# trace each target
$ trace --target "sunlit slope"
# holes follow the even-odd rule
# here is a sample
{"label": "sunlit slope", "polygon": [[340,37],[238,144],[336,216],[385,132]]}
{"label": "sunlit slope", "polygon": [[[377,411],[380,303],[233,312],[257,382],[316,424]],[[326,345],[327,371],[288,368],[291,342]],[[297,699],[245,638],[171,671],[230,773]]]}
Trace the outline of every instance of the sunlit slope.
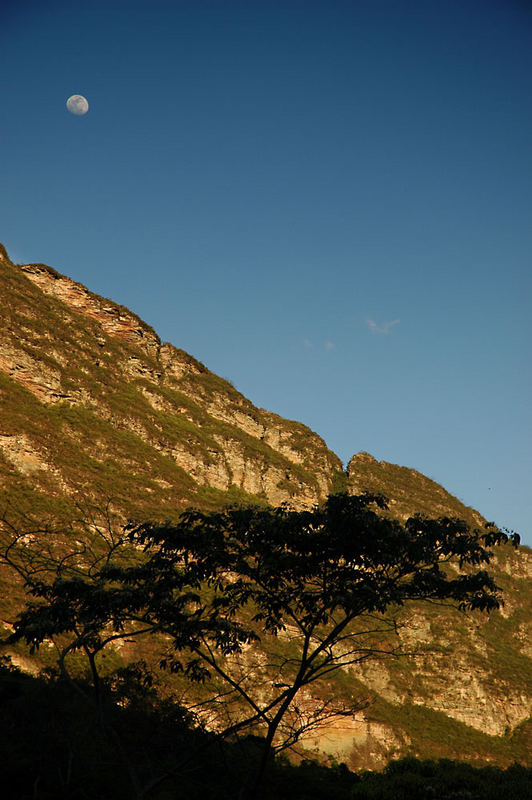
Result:
{"label": "sunlit slope", "polygon": [[46,266],[13,266],[4,255],[0,271],[0,289],[3,301],[0,322],[0,385],[2,408],[0,455],[3,489],[18,496],[36,492],[52,507],[89,497],[103,501],[110,499],[130,516],[171,516],[191,503],[207,506],[238,499],[312,504],[330,490],[334,474],[342,468],[339,460],[318,436],[304,426],[256,408],[229,384],[184,352],[160,341],[153,330],[126,309],[93,294]]}
{"label": "sunlit slope", "polygon": [[467,506],[448,492],[439,484],[416,470],[382,461],[378,461],[368,453],[360,452],[352,457],[346,468],[347,477],[346,486],[354,493],[365,490],[387,495],[390,501],[390,512],[393,516],[403,519],[415,513],[422,513],[432,517],[447,516],[455,516],[464,520],[472,527],[482,526],[486,520],[474,509]]}
{"label": "sunlit slope", "polygon": [[[153,329],[124,307],[98,296],[45,265],[13,265],[0,249],[0,511],[12,521],[46,523],[63,530],[62,546],[68,549],[74,519],[110,508],[117,524],[128,518],[173,518],[186,506],[214,507],[229,502],[291,503],[297,507],[310,506],[334,490],[379,492],[390,497],[390,513],[401,518],[417,512],[461,517],[474,527],[483,525],[483,517],[415,470],[378,461],[363,452],[353,457],[346,470],[320,437],[304,426],[253,406],[240,392],[185,352],[160,341]],[[492,569],[505,595],[505,607],[490,618],[468,617],[437,607],[404,610],[400,632],[406,648],[417,654],[413,659],[375,664],[338,676],[333,685],[315,691],[351,696],[361,693],[373,697],[371,706],[351,720],[341,720],[306,743],[354,766],[380,766],[392,753],[474,758],[501,763],[527,759],[531,750],[532,668],[531,551],[506,549]],[[7,625],[23,601],[23,587],[3,571],[0,616]],[[44,663],[53,656],[44,652],[32,663],[20,648],[14,655],[26,665]],[[138,656],[125,650],[115,660]]]}

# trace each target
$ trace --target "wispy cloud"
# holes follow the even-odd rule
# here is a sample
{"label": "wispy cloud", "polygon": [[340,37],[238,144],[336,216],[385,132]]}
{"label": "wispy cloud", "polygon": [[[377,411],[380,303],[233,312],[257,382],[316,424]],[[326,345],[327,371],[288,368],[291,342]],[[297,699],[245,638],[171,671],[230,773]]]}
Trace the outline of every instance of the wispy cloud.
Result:
{"label": "wispy cloud", "polygon": [[400,323],[399,319],[394,320],[381,323],[376,323],[373,319],[367,318],[366,323],[371,332],[375,334],[384,335],[388,335],[394,326]]}
{"label": "wispy cloud", "polygon": [[308,338],[302,338],[301,343],[303,347],[310,350],[319,351],[323,348],[324,352],[329,352],[333,351],[337,347],[333,341],[327,339],[322,341],[315,344],[313,341]]}

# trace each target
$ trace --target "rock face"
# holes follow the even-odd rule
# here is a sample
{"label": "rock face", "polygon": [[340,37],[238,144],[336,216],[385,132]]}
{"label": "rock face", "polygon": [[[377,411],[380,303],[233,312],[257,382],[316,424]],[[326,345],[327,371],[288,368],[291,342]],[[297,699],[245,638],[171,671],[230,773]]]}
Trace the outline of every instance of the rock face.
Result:
{"label": "rock face", "polygon": [[[32,478],[33,490],[47,471],[60,473],[66,496],[75,496],[80,489],[78,472],[63,458],[77,443],[98,468],[104,485],[110,464],[126,476],[144,476],[136,502],[139,512],[172,504],[175,512],[191,503],[216,504],[228,490],[275,504],[286,502],[299,506],[314,504],[330,490],[334,475],[342,469],[341,462],[309,428],[254,407],[246,398],[188,354],[160,340],[153,330],[127,309],[91,293],[86,288],[42,264],[15,266],[2,254],[2,296],[10,299],[1,322],[0,371],[6,383],[2,388],[6,411],[3,417],[0,446],[6,460],[18,471],[22,462],[13,456],[16,448],[10,438],[26,428],[18,412],[22,398],[28,417],[42,417],[41,436],[25,430],[27,444],[40,468]],[[118,504],[131,509],[131,490],[119,494],[113,481],[113,496]],[[170,485],[174,491],[169,503],[166,492]]]}
{"label": "rock face", "polygon": [[[14,265],[0,247],[0,499],[3,507],[33,518],[74,519],[87,504],[101,508],[110,502],[119,518],[173,518],[189,504],[209,508],[231,501],[310,506],[334,490],[379,492],[390,497],[390,513],[402,519],[416,512],[461,517],[474,527],[483,524],[483,517],[417,471],[378,461],[365,452],[353,456],[346,470],[320,437],[305,426],[253,406],[241,393],[182,350],[161,341],[153,329],[124,307],[100,297],[44,264]],[[351,720],[341,720],[304,742],[356,767],[379,767],[393,754],[460,757],[466,755],[505,764],[530,751],[532,701],[531,552],[525,548],[503,553],[495,566],[497,581],[505,593],[506,607],[489,617],[469,617],[435,608],[404,611],[400,633],[406,648],[417,654],[407,662],[377,662],[341,677],[353,695],[372,696],[371,706]],[[0,616],[7,623],[14,613],[6,591]],[[21,663],[27,657],[14,653]]]}
{"label": "rock face", "polygon": [[[354,455],[349,462],[346,469],[349,487],[353,491],[369,490],[375,493],[380,493],[389,497],[390,509],[395,517],[405,519],[414,512],[423,513],[433,517],[444,516],[456,516],[466,520],[473,527],[483,526],[485,520],[478,512],[462,503],[434,481],[413,469],[384,462],[379,462],[368,453],[361,452]],[[394,493],[389,493],[392,486]]]}

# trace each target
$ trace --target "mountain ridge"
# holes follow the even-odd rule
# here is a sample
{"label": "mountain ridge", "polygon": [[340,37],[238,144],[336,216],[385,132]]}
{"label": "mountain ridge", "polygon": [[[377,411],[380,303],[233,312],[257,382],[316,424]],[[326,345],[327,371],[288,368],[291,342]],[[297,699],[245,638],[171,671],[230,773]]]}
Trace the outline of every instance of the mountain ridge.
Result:
{"label": "mountain ridge", "polygon": [[[194,357],[160,339],[153,328],[124,306],[95,294],[80,283],[76,282],[49,266],[42,264],[12,265],[3,247],[0,255],[5,265],[17,269],[45,294],[100,325],[104,333],[139,348],[144,354],[144,362],[133,354],[129,354],[127,374],[128,379],[149,378],[160,384],[163,372],[180,383],[180,388],[190,398],[199,392],[209,414],[221,422],[239,427],[243,432],[265,443],[295,464],[303,464],[307,460],[310,440],[320,450],[322,464],[326,475],[320,477],[319,494],[312,495],[312,501],[318,500],[331,490],[334,482],[341,487],[340,473],[344,472],[342,463],[319,436],[301,423],[285,420],[272,412],[256,408],[227,381],[216,376]],[[41,384],[34,378],[40,374],[33,363],[25,382],[24,362],[16,364],[13,355],[10,364],[6,358],[6,348],[4,343],[0,354],[2,370],[16,377],[41,399],[49,402],[66,401],[74,404],[84,398],[61,387],[60,377],[50,368]],[[360,482],[371,483],[363,454],[354,454],[346,469],[347,483],[359,489],[371,487]],[[192,392],[189,385],[191,376],[201,376],[223,393],[223,402],[196,384]],[[275,503],[298,500],[293,490],[285,492],[281,491],[268,499]],[[460,502],[461,515],[480,525],[482,517]],[[150,394],[146,386],[142,388],[152,404],[164,407],[164,402]],[[386,469],[393,466],[370,457],[373,465]],[[408,467],[395,467],[399,470],[414,472],[426,482],[431,480]],[[103,350],[105,342],[96,335],[98,344]],[[437,487],[438,483],[431,481],[431,487]],[[285,475],[284,481],[290,482],[290,477]],[[453,496],[446,493],[447,501]]]}
{"label": "mountain ridge", "polygon": [[[152,438],[153,446],[167,453],[198,482],[224,491],[234,486],[253,496],[263,493],[269,502],[278,503],[289,500],[297,493],[288,486],[292,484],[308,503],[314,502],[330,488],[330,479],[317,470],[318,478],[313,477],[302,443],[312,441],[316,458],[330,474],[341,469],[341,462],[326,446],[322,439],[300,423],[286,421],[274,414],[255,407],[227,382],[212,373],[201,363],[181,350],[161,341],[152,328],[122,306],[100,297],[49,267],[39,264],[15,267],[4,259],[4,268],[18,271],[51,300],[55,310],[60,306],[70,327],[73,313],[81,314],[86,324],[96,323],[100,328],[91,330],[100,350],[99,357],[92,358],[91,368],[98,368],[101,374],[94,377],[101,382],[110,382],[108,350],[129,386],[138,381],[134,394],[146,413],[150,405],[154,411],[171,411],[198,441],[205,438],[200,432],[212,433],[210,453],[203,446],[202,458],[192,458],[192,449],[198,457],[200,448],[177,447],[177,438],[168,435],[172,448]],[[97,400],[99,415],[110,416],[108,405],[100,402],[99,388],[91,394],[89,373],[97,371],[84,365],[85,379],[78,373],[75,388],[57,349],[43,347],[43,331],[32,352],[27,341],[23,347],[12,338],[4,336],[0,355],[2,371],[46,403],[64,402],[76,406],[91,406]],[[269,451],[269,460],[275,463],[274,476],[246,475],[246,451],[255,449],[255,457],[261,451]],[[225,471],[219,457],[221,434],[231,445]],[[130,422],[135,398],[131,396],[129,413],[112,419],[124,429]],[[212,419],[232,427],[224,431],[213,430]],[[27,306],[21,312],[26,324],[33,314]],[[53,330],[47,330],[44,339],[53,340]],[[201,399],[203,413],[199,413],[195,401]],[[76,342],[78,358],[81,342]]]}
{"label": "mountain ridge", "polygon": [[[390,497],[390,513],[402,519],[418,511],[433,516],[459,516],[475,528],[483,525],[484,517],[418,471],[380,461],[365,453],[355,454],[345,468],[319,435],[302,424],[256,407],[236,389],[186,352],[160,340],[153,328],[124,307],[93,292],[44,264],[14,265],[0,249],[0,286],[4,302],[0,323],[0,497],[2,507],[23,520],[38,517],[66,523],[79,518],[80,509],[112,507],[117,520],[175,517],[188,505],[212,508],[231,502],[311,507],[332,491],[372,491]],[[353,765],[379,766],[390,752],[451,755],[469,747],[495,763],[510,763],[512,750],[525,754],[530,747],[532,700],[530,581],[532,574],[532,553],[525,547],[516,554],[506,550],[496,561],[497,580],[507,595],[505,608],[490,618],[447,617],[415,608],[405,615],[403,632],[424,651],[408,666],[376,664],[344,677],[351,689],[372,693],[375,702],[367,712],[342,726],[337,724],[312,744]],[[0,618],[8,623],[23,595],[17,587],[0,604]],[[28,665],[27,655],[18,650],[11,655]]]}

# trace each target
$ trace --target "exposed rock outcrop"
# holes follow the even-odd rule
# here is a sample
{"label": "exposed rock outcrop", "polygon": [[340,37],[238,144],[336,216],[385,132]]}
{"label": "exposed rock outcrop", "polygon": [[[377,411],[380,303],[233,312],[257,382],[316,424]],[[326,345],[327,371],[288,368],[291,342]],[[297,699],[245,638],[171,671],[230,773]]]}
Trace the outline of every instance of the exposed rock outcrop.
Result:
{"label": "exposed rock outcrop", "polygon": [[[392,515],[404,518],[416,512],[462,517],[473,526],[483,525],[482,515],[453,498],[444,488],[415,470],[379,461],[367,453],[355,454],[344,472],[339,458],[306,426],[256,407],[232,386],[182,350],[161,341],[153,329],[127,309],[94,293],[44,264],[13,265],[0,246],[0,289],[3,302],[0,318],[0,491],[3,507],[16,507],[23,514],[44,513],[67,519],[85,502],[103,506],[110,500],[119,518],[175,517],[185,506],[215,507],[230,501],[289,503],[298,508],[310,507],[338,486],[352,492],[368,490],[388,496]],[[311,736],[306,742],[356,766],[380,766],[391,753],[437,753],[421,748],[417,717],[451,739],[467,729],[497,739],[500,754],[506,737],[522,736],[532,712],[531,553],[523,548],[520,553],[507,552],[496,562],[497,580],[505,592],[506,606],[489,620],[415,609],[404,616],[400,635],[406,649],[419,652],[410,662],[379,662],[362,666],[355,677],[347,675],[354,692],[372,694],[375,704],[350,720],[333,721],[317,740]]]}

